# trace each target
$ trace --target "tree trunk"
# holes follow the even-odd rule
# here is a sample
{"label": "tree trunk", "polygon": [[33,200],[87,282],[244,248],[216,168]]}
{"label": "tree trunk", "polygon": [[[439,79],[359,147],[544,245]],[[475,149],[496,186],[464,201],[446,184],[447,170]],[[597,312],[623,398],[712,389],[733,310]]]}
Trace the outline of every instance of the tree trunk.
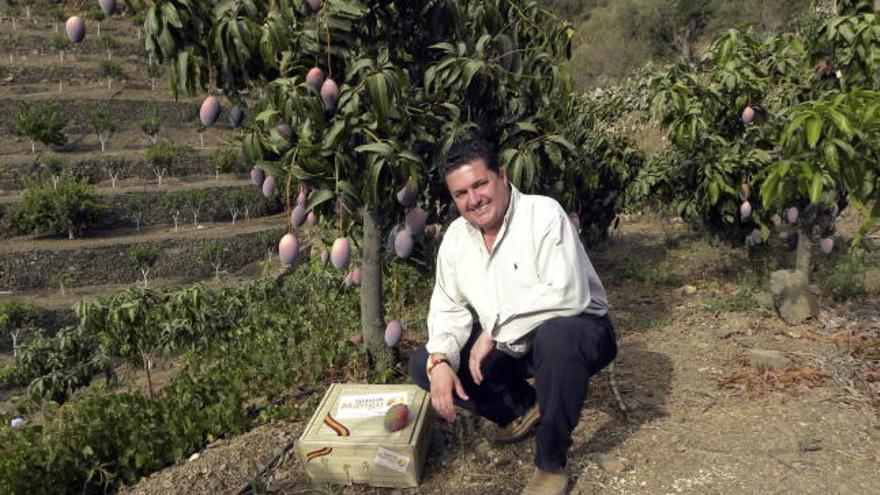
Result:
{"label": "tree trunk", "polygon": [[153,389],[151,375],[151,363],[149,358],[146,354],[142,354],[142,357],[147,378],[148,390],[149,398],[153,399]]}
{"label": "tree trunk", "polygon": [[393,350],[387,347],[384,340],[384,325],[381,256],[382,240],[378,209],[374,207],[364,207],[363,212],[362,280],[360,299],[362,332],[369,356],[374,369],[378,371],[386,369],[394,365],[395,356]]}
{"label": "tree trunk", "polygon": [[808,282],[810,278],[811,256],[811,246],[810,231],[806,224],[801,224],[798,229],[798,237],[796,251],[796,270],[801,272],[805,275]]}
{"label": "tree trunk", "polygon": [[145,269],[141,269],[141,270],[143,277],[144,288],[147,288],[148,286],[148,277],[149,269],[143,270]]}

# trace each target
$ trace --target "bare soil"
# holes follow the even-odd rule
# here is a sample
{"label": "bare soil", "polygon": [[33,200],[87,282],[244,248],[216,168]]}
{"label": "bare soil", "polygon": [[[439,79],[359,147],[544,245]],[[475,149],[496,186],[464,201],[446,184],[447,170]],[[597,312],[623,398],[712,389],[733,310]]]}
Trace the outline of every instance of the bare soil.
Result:
{"label": "bare soil", "polygon": [[[650,218],[626,220],[611,242],[591,254],[609,292],[620,348],[614,375],[627,411],[622,411],[610,389],[608,369],[594,377],[569,456],[571,494],[870,494],[880,485],[880,441],[878,362],[860,359],[857,349],[867,339],[880,340],[880,293],[847,303],[837,303],[820,294],[820,317],[789,328],[769,309],[753,302],[739,304],[741,291],[753,290],[742,276],[740,252],[709,244],[680,225],[663,225]],[[266,481],[270,494],[400,494],[517,494],[532,472],[533,437],[513,446],[491,446],[492,424],[463,413],[453,424],[436,423],[435,442],[421,486],[415,489],[386,489],[361,486],[313,486],[291,451],[270,468]],[[145,479],[123,493],[151,494],[166,493],[194,494],[233,493],[254,479],[280,446],[296,440],[304,422],[269,424],[208,447],[197,459],[183,461]],[[759,373],[747,365],[745,356],[749,349],[780,350],[794,365],[778,373]],[[666,282],[644,282],[623,269],[633,262],[645,268],[661,266],[697,290],[692,294]],[[407,345],[423,340],[425,335],[409,335]],[[239,459],[255,459],[253,467],[243,468]],[[266,435],[284,437],[260,445]]]}

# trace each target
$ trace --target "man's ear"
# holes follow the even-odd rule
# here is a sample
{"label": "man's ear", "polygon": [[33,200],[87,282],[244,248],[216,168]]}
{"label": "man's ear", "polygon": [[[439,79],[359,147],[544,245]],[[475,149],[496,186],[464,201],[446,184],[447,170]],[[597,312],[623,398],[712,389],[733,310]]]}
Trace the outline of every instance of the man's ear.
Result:
{"label": "man's ear", "polygon": [[500,168],[499,171],[499,176],[505,186],[509,185],[507,176],[506,171],[504,168]]}

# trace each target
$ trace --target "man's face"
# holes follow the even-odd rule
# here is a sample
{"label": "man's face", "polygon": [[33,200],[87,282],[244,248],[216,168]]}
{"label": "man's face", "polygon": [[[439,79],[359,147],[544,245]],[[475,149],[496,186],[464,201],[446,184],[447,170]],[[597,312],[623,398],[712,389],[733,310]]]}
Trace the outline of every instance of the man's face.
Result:
{"label": "man's face", "polygon": [[448,188],[458,210],[467,221],[480,228],[483,233],[492,235],[497,234],[501,226],[509,204],[510,196],[510,190],[505,172],[496,173],[488,169],[483,159],[478,158],[453,170],[446,175],[445,180]]}

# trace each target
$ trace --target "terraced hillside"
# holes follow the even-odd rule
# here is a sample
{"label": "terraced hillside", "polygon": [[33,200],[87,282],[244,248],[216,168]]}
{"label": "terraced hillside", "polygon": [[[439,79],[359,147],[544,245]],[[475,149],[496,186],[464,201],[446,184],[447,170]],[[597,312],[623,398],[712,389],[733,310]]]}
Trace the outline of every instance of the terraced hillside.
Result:
{"label": "terraced hillside", "polygon": [[[81,44],[64,46],[64,23],[53,21],[49,5],[38,3],[31,8],[31,17],[17,16],[14,30],[8,15],[0,24],[0,301],[20,298],[62,314],[51,321],[69,321],[69,305],[79,297],[108,294],[137,283],[141,275],[126,255],[131,246],[156,246],[163,252],[151,271],[152,286],[212,279],[216,270],[201,261],[199,254],[207,244],[219,244],[224,254],[219,266],[231,274],[265,258],[270,237],[283,223],[277,219],[282,206],[276,198],[267,199],[251,185],[238,153],[232,150],[221,167],[214,155],[227,148],[238,132],[227,123],[225,112],[215,125],[206,130],[198,128],[198,102],[173,99],[165,81],[144,50],[141,34],[129,17],[117,15],[100,22],[100,37],[94,21],[88,21],[88,34]],[[97,225],[71,241],[67,236],[21,235],[11,226],[11,211],[21,202],[23,189],[36,181],[49,181],[67,173],[87,180],[106,206]],[[29,138],[15,134],[17,117],[25,110],[40,106],[55,107],[66,120],[64,144],[49,146],[36,142],[32,151]],[[102,146],[91,120],[99,111],[115,128]],[[149,158],[151,145],[157,147],[159,158]],[[153,123],[152,136],[144,131],[146,121]],[[0,348],[10,348],[7,341]]]}

